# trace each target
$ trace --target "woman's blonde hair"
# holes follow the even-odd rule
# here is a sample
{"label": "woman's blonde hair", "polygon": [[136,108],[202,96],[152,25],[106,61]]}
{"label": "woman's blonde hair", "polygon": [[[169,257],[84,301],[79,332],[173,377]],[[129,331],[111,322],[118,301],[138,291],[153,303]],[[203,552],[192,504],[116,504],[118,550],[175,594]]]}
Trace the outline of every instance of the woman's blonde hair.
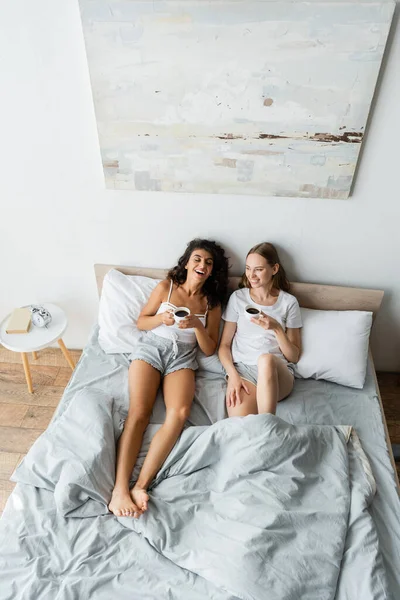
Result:
{"label": "woman's blonde hair", "polygon": [[[265,242],[258,244],[251,248],[247,254],[246,259],[251,254],[258,254],[264,258],[272,268],[277,264],[279,265],[279,269],[272,279],[272,284],[274,288],[289,292],[290,288],[290,284],[287,278],[285,270],[280,261],[278,253],[275,247],[272,243]],[[246,287],[250,288],[251,287],[245,272],[242,276],[239,286],[241,288]]]}

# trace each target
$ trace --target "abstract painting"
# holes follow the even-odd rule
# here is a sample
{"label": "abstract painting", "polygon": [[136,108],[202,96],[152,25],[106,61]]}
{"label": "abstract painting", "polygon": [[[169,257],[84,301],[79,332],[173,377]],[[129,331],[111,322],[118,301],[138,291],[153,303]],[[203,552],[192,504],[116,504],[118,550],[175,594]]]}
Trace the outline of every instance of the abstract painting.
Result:
{"label": "abstract painting", "polygon": [[304,2],[237,0],[80,0],[80,4],[105,180],[107,188],[157,191],[332,198],[346,199],[349,195],[394,9],[394,2]]}

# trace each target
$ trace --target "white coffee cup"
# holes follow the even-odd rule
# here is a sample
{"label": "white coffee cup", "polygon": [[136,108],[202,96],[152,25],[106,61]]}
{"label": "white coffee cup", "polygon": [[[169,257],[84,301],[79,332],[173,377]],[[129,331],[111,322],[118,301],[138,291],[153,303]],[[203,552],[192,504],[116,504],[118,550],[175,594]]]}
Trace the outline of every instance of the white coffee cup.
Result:
{"label": "white coffee cup", "polygon": [[246,318],[250,321],[252,318],[257,319],[259,319],[261,312],[258,308],[253,305],[250,304],[245,306],[245,314]]}
{"label": "white coffee cup", "polygon": [[190,315],[190,310],[186,307],[176,307],[173,312],[174,319],[177,324],[182,321],[188,316]]}

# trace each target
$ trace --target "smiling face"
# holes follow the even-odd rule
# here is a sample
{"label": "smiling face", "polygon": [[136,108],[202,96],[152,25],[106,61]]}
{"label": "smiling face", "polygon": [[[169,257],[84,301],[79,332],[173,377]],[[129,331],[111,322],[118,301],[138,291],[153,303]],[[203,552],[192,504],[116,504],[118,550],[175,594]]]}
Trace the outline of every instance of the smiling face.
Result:
{"label": "smiling face", "polygon": [[186,266],[189,278],[197,282],[205,282],[212,273],[213,265],[213,259],[212,254],[207,251],[203,249],[195,249],[192,253]]}
{"label": "smiling face", "polygon": [[252,289],[264,287],[268,287],[270,284],[273,277],[279,270],[279,265],[278,263],[271,267],[265,258],[257,253],[248,254],[246,261],[246,276]]}

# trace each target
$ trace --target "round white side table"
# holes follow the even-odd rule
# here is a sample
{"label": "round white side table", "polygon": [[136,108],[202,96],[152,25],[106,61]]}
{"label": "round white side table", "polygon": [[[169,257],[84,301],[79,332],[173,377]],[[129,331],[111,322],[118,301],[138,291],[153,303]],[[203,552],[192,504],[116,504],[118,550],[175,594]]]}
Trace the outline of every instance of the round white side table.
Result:
{"label": "round white side table", "polygon": [[10,314],[3,320],[0,326],[0,343],[9,350],[21,353],[29,393],[33,393],[33,389],[31,376],[28,359],[28,353],[32,351],[34,360],[36,360],[38,351],[48,346],[57,341],[72,371],[75,367],[71,356],[62,339],[62,336],[66,329],[68,324],[67,318],[65,312],[55,304],[46,303],[42,305],[51,313],[52,320],[48,327],[40,327],[34,326],[31,322],[29,332],[24,334],[7,334],[6,330]]}

